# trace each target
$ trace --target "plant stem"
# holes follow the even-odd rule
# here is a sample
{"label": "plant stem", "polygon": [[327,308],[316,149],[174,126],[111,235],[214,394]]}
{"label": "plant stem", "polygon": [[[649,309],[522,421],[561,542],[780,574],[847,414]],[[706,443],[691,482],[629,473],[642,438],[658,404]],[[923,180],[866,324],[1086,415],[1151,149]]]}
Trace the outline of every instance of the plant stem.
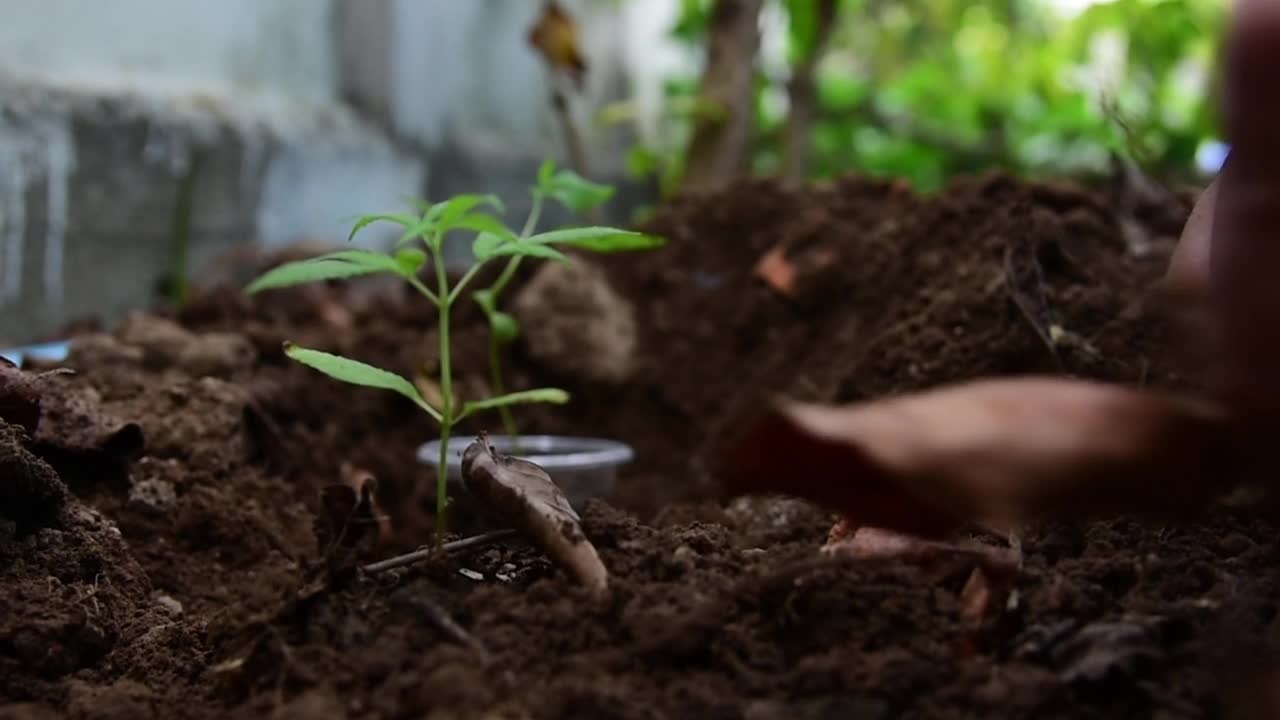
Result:
{"label": "plant stem", "polygon": [[455,552],[472,547],[491,543],[516,534],[514,529],[502,529],[446,543],[436,548],[419,550],[373,563],[364,566],[364,571],[372,574],[404,566],[420,561],[429,559],[438,550],[446,553]]}
{"label": "plant stem", "polygon": [[[438,287],[441,387],[442,401],[441,444],[437,483],[436,549],[442,549],[446,527],[447,484],[448,480],[448,450],[454,416],[451,362],[450,321],[451,299],[442,249],[434,255],[433,261],[436,271]],[[438,241],[435,246],[441,246]]]}
{"label": "plant stem", "polygon": [[[489,343],[490,376],[494,394],[498,396],[505,394],[501,363],[502,343],[496,333],[490,332]],[[508,261],[499,277],[491,288],[491,293],[495,306],[499,295],[511,281],[520,265],[523,256],[513,256]],[[523,240],[531,236],[536,229],[543,208],[544,198],[542,191],[535,191],[533,197],[533,206],[519,237]],[[513,451],[519,452],[519,432],[510,407],[503,406],[498,409],[505,432],[513,440]]]}
{"label": "plant stem", "polygon": [[189,295],[189,253],[193,222],[195,185],[203,162],[203,152],[197,151],[191,157],[188,168],[178,184],[172,219],[172,258],[170,274],[170,300],[177,306],[185,305]]}
{"label": "plant stem", "polygon": [[[489,342],[490,378],[494,396],[500,396],[505,394],[501,368],[501,344],[496,334],[491,332]],[[519,443],[518,428],[515,422],[514,417],[509,406],[500,406],[498,409],[504,429],[507,435],[511,437],[513,442],[513,452],[519,452]]]}

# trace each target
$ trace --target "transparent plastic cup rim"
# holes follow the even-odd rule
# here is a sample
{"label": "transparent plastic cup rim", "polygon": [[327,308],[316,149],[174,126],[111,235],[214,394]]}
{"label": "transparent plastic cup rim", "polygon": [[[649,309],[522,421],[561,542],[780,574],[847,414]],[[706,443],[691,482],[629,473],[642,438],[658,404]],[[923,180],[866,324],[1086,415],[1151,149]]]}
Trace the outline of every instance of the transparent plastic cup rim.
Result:
{"label": "transparent plastic cup rim", "polygon": [[[518,439],[520,453],[511,452],[516,442],[508,435],[489,435],[489,441],[500,453],[513,455],[533,462],[548,471],[581,471],[614,467],[628,463],[634,458],[634,450],[629,446],[620,442],[606,439],[549,435],[521,435]],[[448,458],[449,469],[460,471],[462,451],[475,440],[475,436],[457,436],[450,439],[449,446],[458,448],[457,452],[450,452]],[[438,466],[441,442],[437,439],[420,446],[416,455],[421,463]]]}

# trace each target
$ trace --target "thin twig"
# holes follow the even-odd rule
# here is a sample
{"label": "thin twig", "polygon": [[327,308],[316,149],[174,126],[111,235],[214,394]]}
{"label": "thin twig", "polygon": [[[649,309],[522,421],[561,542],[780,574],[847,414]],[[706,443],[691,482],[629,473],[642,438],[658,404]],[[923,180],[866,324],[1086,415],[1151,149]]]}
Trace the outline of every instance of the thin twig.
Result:
{"label": "thin twig", "polygon": [[[366,565],[362,569],[367,573],[372,574],[408,565],[427,559],[437,554],[437,549],[429,547]],[[481,545],[489,544],[515,534],[515,529],[502,529],[446,543],[441,546],[440,551],[446,554],[459,551]]]}
{"label": "thin twig", "polygon": [[471,650],[484,659],[488,659],[490,655],[486,647],[455,620],[443,606],[425,597],[417,597],[418,608],[423,611],[427,619],[441,631],[450,640]]}

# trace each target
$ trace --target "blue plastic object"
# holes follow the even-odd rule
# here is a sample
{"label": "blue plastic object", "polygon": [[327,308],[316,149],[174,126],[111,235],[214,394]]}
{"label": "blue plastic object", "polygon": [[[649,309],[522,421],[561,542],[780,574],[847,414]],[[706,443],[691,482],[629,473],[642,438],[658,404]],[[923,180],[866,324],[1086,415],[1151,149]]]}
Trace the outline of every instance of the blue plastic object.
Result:
{"label": "blue plastic object", "polygon": [[0,351],[0,356],[19,366],[32,359],[56,362],[64,361],[69,353],[70,345],[69,341],[52,342],[25,346],[7,349]]}

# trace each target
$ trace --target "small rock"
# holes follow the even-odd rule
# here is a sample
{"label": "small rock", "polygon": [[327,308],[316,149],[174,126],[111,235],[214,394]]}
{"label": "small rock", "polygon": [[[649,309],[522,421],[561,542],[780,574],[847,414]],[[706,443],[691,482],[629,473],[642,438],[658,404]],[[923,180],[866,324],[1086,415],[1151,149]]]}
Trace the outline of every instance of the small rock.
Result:
{"label": "small rock", "polygon": [[592,381],[615,383],[624,381],[633,374],[638,342],[638,331],[633,305],[613,289],[603,269],[580,258],[574,258],[572,265],[555,262],[544,263],[515,299],[512,309],[520,324],[520,331],[531,356],[558,372]]}
{"label": "small rock", "polygon": [[184,608],[181,602],[174,598],[166,594],[158,594],[155,598],[156,603],[159,605],[171,615],[175,616],[179,616],[183,614]]}
{"label": "small rock", "polygon": [[128,498],[128,506],[132,509],[141,511],[156,515],[164,515],[176,502],[176,491],[172,484],[164,480],[154,479],[142,479],[133,483],[130,488]]}
{"label": "small rock", "polygon": [[459,574],[460,574],[469,579],[479,582],[484,580],[484,575],[476,571],[466,568],[459,569]]}

